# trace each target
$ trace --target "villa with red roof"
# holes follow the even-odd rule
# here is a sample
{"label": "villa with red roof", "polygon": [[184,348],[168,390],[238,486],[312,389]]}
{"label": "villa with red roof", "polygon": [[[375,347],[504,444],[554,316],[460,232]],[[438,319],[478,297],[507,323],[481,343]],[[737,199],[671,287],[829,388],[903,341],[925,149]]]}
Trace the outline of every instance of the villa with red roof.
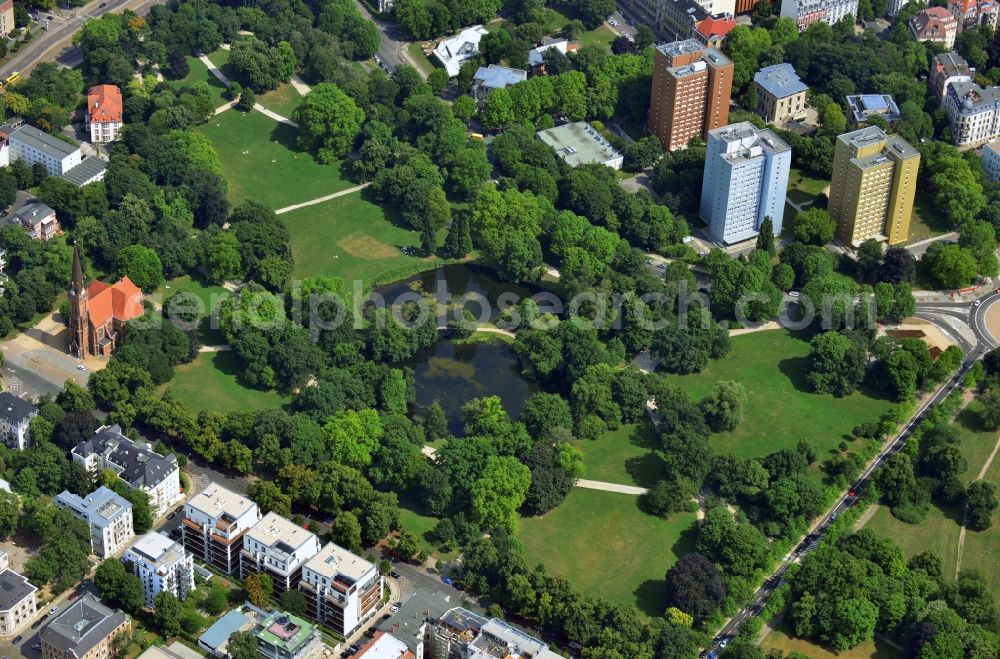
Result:
{"label": "villa with red roof", "polygon": [[116,85],[103,84],[91,87],[88,92],[86,122],[90,131],[92,143],[109,143],[118,139],[123,123],[123,103],[121,91]]}
{"label": "villa with red roof", "polygon": [[73,281],[69,289],[69,352],[83,359],[88,355],[108,357],[122,340],[125,322],[143,316],[142,291],[126,276],[112,285],[95,279],[85,289],[78,247],[74,245],[73,266]]}

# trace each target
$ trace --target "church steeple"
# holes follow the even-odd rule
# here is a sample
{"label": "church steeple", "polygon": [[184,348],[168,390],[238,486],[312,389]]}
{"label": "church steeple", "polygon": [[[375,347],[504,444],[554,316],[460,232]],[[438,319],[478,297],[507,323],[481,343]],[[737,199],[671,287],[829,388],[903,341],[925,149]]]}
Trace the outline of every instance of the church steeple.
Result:
{"label": "church steeple", "polygon": [[73,256],[73,262],[72,285],[70,291],[70,295],[73,296],[83,290],[83,274],[78,244],[74,243]]}
{"label": "church steeple", "polygon": [[93,350],[90,344],[88,292],[84,285],[84,279],[79,247],[74,243],[73,258],[73,279],[68,292],[69,300],[68,319],[70,346],[69,351],[82,359]]}

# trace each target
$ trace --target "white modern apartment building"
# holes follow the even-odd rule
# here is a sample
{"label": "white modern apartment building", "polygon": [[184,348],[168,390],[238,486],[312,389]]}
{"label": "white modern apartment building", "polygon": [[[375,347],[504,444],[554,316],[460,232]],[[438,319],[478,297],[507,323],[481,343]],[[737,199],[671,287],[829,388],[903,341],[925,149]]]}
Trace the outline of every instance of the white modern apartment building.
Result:
{"label": "white modern apartment building", "polygon": [[858,0],[782,0],[780,16],[792,18],[796,23],[800,31],[804,30],[813,23],[820,21],[832,25],[848,15],[857,16],[858,8]]}
{"label": "white modern apartment building", "polygon": [[27,624],[37,611],[37,605],[36,596],[37,588],[28,582],[27,578],[9,569],[5,569],[0,575],[0,636],[6,636],[13,635]]}
{"label": "white modern apartment building", "polygon": [[185,599],[190,591],[194,590],[194,565],[193,558],[182,545],[157,531],[150,531],[135,542],[125,553],[122,560],[141,581],[145,606],[153,608],[156,596],[161,592],[166,591],[171,593],[180,600]]}
{"label": "white modern apartment building", "polygon": [[769,130],[757,130],[749,121],[709,130],[699,216],[708,223],[711,238],[718,243],[731,244],[755,237],[766,216],[771,218],[776,236],[781,232],[787,185],[791,161],[791,148]]}
{"label": "white modern apartment building", "polygon": [[181,526],[184,546],[197,558],[228,574],[239,572],[240,558],[245,533],[262,518],[256,503],[213,482],[187,502],[184,507],[184,518]]}
{"label": "white modern apartment building", "polygon": [[241,579],[254,572],[269,574],[273,581],[275,593],[279,595],[284,592],[297,586],[301,578],[303,565],[320,551],[320,542],[316,535],[273,512],[267,514],[244,534],[241,555],[240,568]]}
{"label": "white modern apartment building", "polygon": [[61,176],[82,162],[82,153],[80,147],[68,143],[33,126],[25,124],[12,132],[8,137],[11,153],[11,160],[23,159],[30,167],[37,163],[42,163],[50,176]]}
{"label": "white modern apartment building", "polygon": [[948,85],[943,103],[943,107],[951,128],[953,143],[958,146],[977,146],[1000,138],[1000,87],[996,86],[984,88],[974,82],[955,82]]}
{"label": "white modern apartment building", "polygon": [[0,393],[0,437],[9,448],[16,450],[23,450],[29,445],[30,441],[29,429],[30,421],[38,414],[38,410],[35,406],[6,391]]}
{"label": "white modern apartment building", "polygon": [[155,517],[160,517],[182,498],[179,477],[179,468],[176,458],[173,454],[162,456],[156,453],[147,445],[134,442],[122,434],[120,426],[113,425],[100,427],[89,440],[80,443],[71,451],[72,459],[83,466],[92,475],[107,469],[114,471],[121,480],[147,494]]}
{"label": "white modern apartment building", "polygon": [[91,534],[91,553],[102,559],[106,559],[119,552],[134,536],[132,504],[106,486],[102,486],[84,498],[65,490],[56,497],[56,504],[69,509],[80,519],[88,523]]}
{"label": "white modern apartment building", "polygon": [[375,613],[382,599],[382,578],[374,564],[331,542],[324,547],[304,564],[298,588],[307,598],[307,615],[313,619],[332,628],[337,633],[347,637],[366,619]]}

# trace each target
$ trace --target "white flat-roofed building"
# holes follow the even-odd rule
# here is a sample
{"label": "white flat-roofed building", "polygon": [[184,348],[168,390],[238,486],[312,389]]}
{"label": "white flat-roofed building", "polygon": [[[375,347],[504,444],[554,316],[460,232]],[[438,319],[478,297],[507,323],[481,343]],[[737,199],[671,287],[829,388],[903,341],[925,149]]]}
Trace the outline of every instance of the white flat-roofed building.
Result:
{"label": "white flat-roofed building", "polygon": [[132,504],[106,486],[102,486],[84,498],[65,490],[56,497],[56,504],[69,509],[80,519],[88,523],[91,534],[91,552],[100,558],[105,559],[117,553],[134,536]]}
{"label": "white flat-roofed building", "polygon": [[241,553],[241,578],[245,579],[250,573],[257,572],[268,574],[273,580],[275,593],[279,595],[285,591],[296,587],[301,578],[303,565],[320,551],[320,543],[316,535],[273,512],[267,514],[244,535]]}
{"label": "white flat-roofed building", "polygon": [[190,591],[194,590],[194,565],[193,558],[182,545],[157,531],[150,531],[135,542],[124,554],[123,561],[141,581],[145,605],[152,608],[159,593],[165,591],[172,593],[179,600],[185,599]]}
{"label": "white flat-roofed building", "polygon": [[27,624],[37,611],[37,605],[36,596],[37,588],[28,582],[27,578],[9,569],[5,569],[0,574],[0,636],[8,636],[15,633]]}
{"label": "white flat-roofed building", "polygon": [[155,518],[164,515],[172,505],[182,498],[179,477],[179,468],[176,458],[173,454],[162,456],[156,453],[147,445],[136,443],[122,434],[120,426],[113,425],[100,427],[91,438],[78,444],[71,452],[72,461],[79,463],[92,475],[107,469],[114,471],[123,482],[147,494]]}
{"label": "white flat-roofed building", "polygon": [[408,648],[405,642],[389,633],[382,631],[376,631],[369,641],[365,643],[355,655],[355,659],[415,659],[416,655]]}
{"label": "white flat-roofed building", "polygon": [[61,176],[82,162],[82,153],[79,146],[70,144],[33,126],[25,124],[10,133],[8,140],[10,145],[12,160],[23,160],[27,165],[32,166],[37,163],[42,163],[50,176]]}
{"label": "white flat-roofed building", "polygon": [[239,572],[240,554],[243,547],[243,535],[262,518],[257,504],[249,499],[213,482],[187,502],[184,507],[184,518],[181,526],[185,547],[196,557],[229,574]]}
{"label": "white flat-roofed building", "polygon": [[479,636],[470,644],[467,659],[493,659],[497,658],[512,659],[555,659],[560,656],[549,650],[547,644],[510,625],[505,621],[497,618],[493,618],[480,628]]}
{"label": "white flat-roofed building", "polygon": [[330,627],[337,633],[347,637],[366,619],[375,613],[382,598],[382,578],[374,564],[331,542],[326,545],[304,564],[298,588],[307,598],[307,615],[321,623]]}
{"label": "white flat-roofed building", "polygon": [[584,164],[602,164],[617,170],[621,169],[623,162],[623,155],[618,151],[595,129],[589,123],[581,121],[539,131],[535,134],[540,140],[554,149],[557,156],[572,167]]}
{"label": "white flat-roofed building", "polygon": [[463,63],[477,56],[480,40],[488,31],[481,25],[477,25],[466,28],[451,38],[441,40],[435,48],[433,53],[451,78],[457,76]]}
{"label": "white flat-roofed building", "polygon": [[766,217],[771,217],[775,236],[781,232],[791,157],[791,148],[769,130],[759,130],[747,121],[709,131],[699,214],[709,224],[709,233],[714,241],[724,244],[731,244],[755,237]]}

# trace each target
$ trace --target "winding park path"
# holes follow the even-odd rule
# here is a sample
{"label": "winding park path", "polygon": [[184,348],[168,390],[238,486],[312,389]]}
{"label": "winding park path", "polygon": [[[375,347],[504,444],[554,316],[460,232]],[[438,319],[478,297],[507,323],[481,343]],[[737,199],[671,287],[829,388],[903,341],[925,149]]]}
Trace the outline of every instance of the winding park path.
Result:
{"label": "winding park path", "polygon": [[[958,540],[955,573],[956,580],[961,570],[963,551],[967,528],[967,508],[963,518]],[[982,480],[990,468],[1000,449],[1000,436],[999,436],[989,457],[984,463],[975,480]]]}

